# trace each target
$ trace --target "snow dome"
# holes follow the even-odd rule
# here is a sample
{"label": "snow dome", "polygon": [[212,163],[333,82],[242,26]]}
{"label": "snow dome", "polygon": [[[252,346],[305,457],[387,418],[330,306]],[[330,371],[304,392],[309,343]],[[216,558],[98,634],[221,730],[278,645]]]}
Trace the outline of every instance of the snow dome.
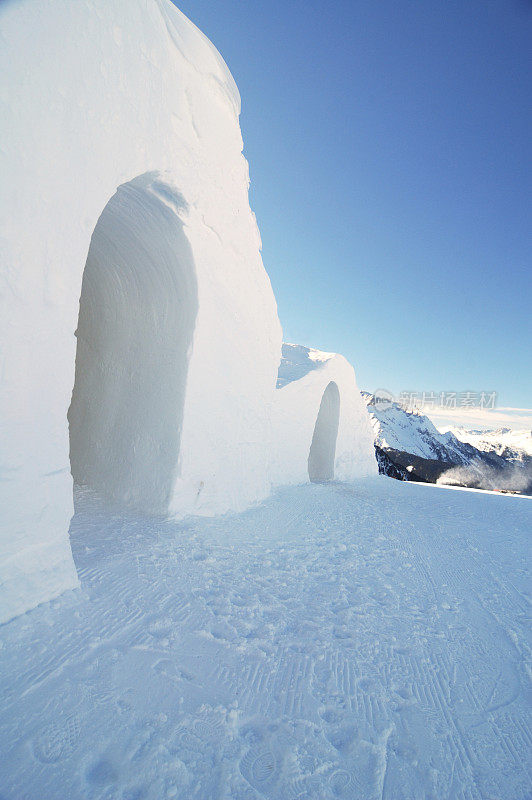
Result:
{"label": "snow dome", "polygon": [[266,497],[272,485],[309,479],[348,478],[371,470],[372,443],[363,431],[353,370],[343,359],[328,360],[325,368],[279,390],[275,389],[281,353],[281,331],[272,289],[261,260],[259,231],[248,201],[248,167],[242,153],[239,92],[219,53],[201,32],[168,0],[18,0],[0,8],[3,43],[0,65],[4,125],[0,167],[2,174],[0,237],[2,242],[0,452],[0,620],[5,620],[78,584],[68,539],[73,480],[102,494],[112,507],[160,515],[213,514],[239,510]]}

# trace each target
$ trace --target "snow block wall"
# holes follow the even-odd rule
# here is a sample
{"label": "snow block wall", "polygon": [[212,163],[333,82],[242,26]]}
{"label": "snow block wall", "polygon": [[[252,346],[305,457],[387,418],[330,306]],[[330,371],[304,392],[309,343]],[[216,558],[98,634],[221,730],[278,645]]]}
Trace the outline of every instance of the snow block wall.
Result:
{"label": "snow block wall", "polygon": [[[240,510],[266,496],[274,484],[306,480],[310,476],[348,478],[371,470],[363,448],[353,369],[339,356],[325,361],[319,370],[280,390],[275,390],[282,340],[274,296],[260,256],[260,236],[248,199],[248,167],[242,153],[239,93],[221,56],[199,30],[168,0],[20,0],[0,5],[0,86],[2,90],[0,322],[1,369],[0,428],[0,622],[78,585],[68,539],[73,481],[99,491],[113,507],[166,515],[213,514]],[[334,449],[330,432],[338,429]]]}
{"label": "snow block wall", "polygon": [[167,0],[21,0],[2,5],[0,20],[2,35],[0,78],[4,102],[1,162],[2,307],[0,312],[2,365],[0,508],[2,515],[0,554],[0,618],[4,620],[77,583],[67,535],[73,509],[70,449],[74,478],[104,492],[111,502],[149,512],[211,514],[241,509],[269,493],[270,481],[263,442],[269,440],[271,395],[278,368],[281,334],[273,293],[261,261],[259,232],[248,202],[248,175],[238,120],[240,101],[234,81],[214,46]]}
{"label": "snow block wall", "polygon": [[349,481],[365,475],[378,474],[374,452],[372,428],[365,404],[356,383],[354,369],[343,356],[292,344],[283,344],[272,419],[273,429],[273,454],[272,475],[276,484],[297,484],[308,480],[319,482],[333,479]]}

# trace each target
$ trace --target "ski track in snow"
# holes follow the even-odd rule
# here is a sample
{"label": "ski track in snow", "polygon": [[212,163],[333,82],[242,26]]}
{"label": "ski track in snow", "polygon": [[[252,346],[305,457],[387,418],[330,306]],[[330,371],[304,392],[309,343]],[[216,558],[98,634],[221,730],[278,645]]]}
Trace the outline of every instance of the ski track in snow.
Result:
{"label": "ski track in snow", "polygon": [[1,627],[0,800],[153,800],[192,799],[367,800],[524,800],[531,797],[530,641],[527,560],[532,507],[527,499],[442,490],[375,477],[352,485],[334,483],[282,489],[260,506],[238,515],[173,523],[108,514],[87,494],[79,493],[70,537],[82,587]]}

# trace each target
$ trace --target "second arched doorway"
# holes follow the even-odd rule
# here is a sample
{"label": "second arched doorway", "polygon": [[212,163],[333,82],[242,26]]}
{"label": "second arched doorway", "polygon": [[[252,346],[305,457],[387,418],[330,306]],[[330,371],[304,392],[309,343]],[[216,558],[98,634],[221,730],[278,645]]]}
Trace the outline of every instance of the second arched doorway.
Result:
{"label": "second arched doorway", "polygon": [[334,479],[334,467],[337,437],[339,424],[340,404],[340,397],[337,384],[332,380],[327,386],[322,397],[315,425],[308,458],[308,474],[311,482],[325,482]]}

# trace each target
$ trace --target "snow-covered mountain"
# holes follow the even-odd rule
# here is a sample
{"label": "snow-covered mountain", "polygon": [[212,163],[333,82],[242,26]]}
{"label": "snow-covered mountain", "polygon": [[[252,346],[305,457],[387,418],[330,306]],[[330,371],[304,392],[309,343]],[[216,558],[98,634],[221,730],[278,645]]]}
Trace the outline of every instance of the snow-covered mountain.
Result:
{"label": "snow-covered mountain", "polygon": [[519,462],[525,461],[527,456],[532,456],[532,430],[513,430],[506,427],[490,430],[479,430],[460,427],[451,427],[445,430],[453,434],[458,440],[471,444],[479,450],[485,452],[494,452],[507,459]]}
{"label": "snow-covered mountain", "polygon": [[451,484],[494,490],[532,493],[532,459],[530,443],[530,432],[513,432],[508,429],[496,431],[470,431],[463,429],[438,430],[429,418],[417,410],[408,410],[396,402],[379,402],[371,393],[363,392],[374,432],[376,456],[381,472],[403,480]]}
{"label": "snow-covered mountain", "polygon": [[367,405],[375,435],[375,443],[383,449],[402,451],[407,452],[424,459],[433,459],[446,462],[468,463],[471,456],[470,447],[464,448],[463,444],[452,432],[440,433],[428,417],[415,410],[407,410],[398,403],[392,402],[385,404],[375,403],[373,395],[363,391],[363,396]]}

